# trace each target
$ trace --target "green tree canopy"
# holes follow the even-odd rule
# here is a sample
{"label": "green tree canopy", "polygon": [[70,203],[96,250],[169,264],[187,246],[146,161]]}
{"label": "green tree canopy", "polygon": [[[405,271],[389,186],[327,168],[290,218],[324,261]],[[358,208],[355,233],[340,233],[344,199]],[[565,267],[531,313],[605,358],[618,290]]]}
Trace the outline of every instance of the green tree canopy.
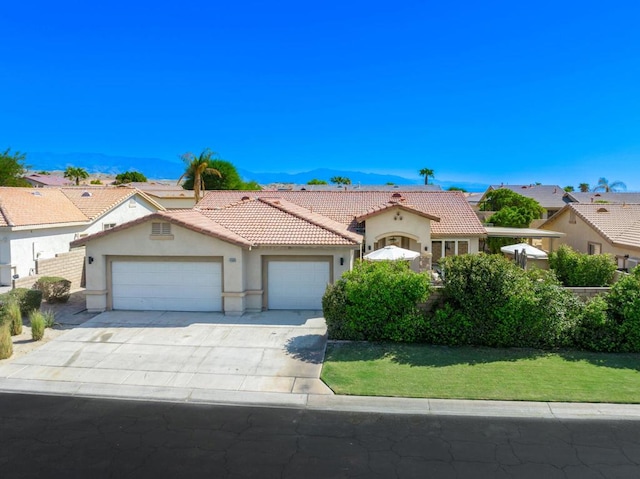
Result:
{"label": "green tree canopy", "polygon": [[79,185],[81,179],[85,179],[89,177],[89,173],[85,169],[80,167],[68,166],[64,173],[64,177],[70,179],[74,180],[76,185]]}
{"label": "green tree canopy", "polygon": [[337,184],[340,185],[349,185],[351,184],[351,180],[347,177],[337,176],[335,176],[330,179],[331,183]]}
{"label": "green tree canopy", "polygon": [[115,184],[122,184],[134,182],[147,182],[147,179],[145,175],[139,172],[135,171],[128,171],[123,173],[118,174],[115,179]]}
{"label": "green tree canopy", "polygon": [[423,168],[419,170],[419,174],[420,176],[424,176],[424,184],[426,185],[430,184],[428,182],[429,177],[434,177],[435,173],[433,169],[425,168]]}
{"label": "green tree canopy", "polygon": [[313,178],[315,179],[308,180],[307,185],[326,185],[328,184],[327,181]]}
{"label": "green tree canopy", "polygon": [[573,186],[569,185],[567,186],[565,186],[564,189],[565,192],[574,192],[575,190]]}
{"label": "green tree canopy", "polygon": [[10,152],[10,148],[9,148],[0,154],[0,186],[23,187],[27,187],[31,186],[23,177],[29,167],[25,165],[26,155],[17,151],[13,153]]}
{"label": "green tree canopy", "polygon": [[446,190],[451,191],[456,191],[467,192],[467,190],[463,188],[455,186],[451,186]]}
{"label": "green tree canopy", "polygon": [[517,207],[524,208],[529,211],[532,219],[540,218],[545,209],[536,201],[531,198],[526,197],[506,188],[500,188],[498,189],[489,191],[485,196],[484,200],[480,206],[481,211],[495,211],[497,212],[506,207]]}
{"label": "green tree canopy", "polygon": [[580,192],[589,192],[590,190],[590,185],[587,183],[580,183],[578,186]]}
{"label": "green tree canopy", "polygon": [[[216,153],[211,152],[211,156],[206,161],[206,167],[201,173],[201,180],[204,187],[203,190],[260,190],[261,188],[257,182],[251,181],[246,182],[242,180],[235,166],[231,163],[218,157]],[[186,178],[183,184],[183,188],[188,189],[194,189],[194,169],[189,169],[183,176]]]}

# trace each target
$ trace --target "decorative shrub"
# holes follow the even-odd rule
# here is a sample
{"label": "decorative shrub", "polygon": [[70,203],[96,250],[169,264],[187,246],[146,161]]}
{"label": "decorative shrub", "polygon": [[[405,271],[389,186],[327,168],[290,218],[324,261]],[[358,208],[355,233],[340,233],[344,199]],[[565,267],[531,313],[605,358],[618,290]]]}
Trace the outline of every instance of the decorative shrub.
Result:
{"label": "decorative shrub", "polygon": [[636,268],[632,274],[624,276],[612,286],[610,293],[606,296],[610,318],[619,326],[620,342],[620,350],[627,352],[640,352],[640,269]]}
{"label": "decorative shrub", "polygon": [[45,327],[45,320],[43,314],[37,310],[33,310],[30,314],[29,318],[31,326],[32,338],[34,341],[38,341],[42,339],[44,335]]}
{"label": "decorative shrub", "polygon": [[19,303],[21,312],[23,316],[28,315],[32,310],[40,308],[42,300],[42,292],[37,290],[22,288],[16,288],[6,293],[0,295],[0,302],[7,302],[11,297],[15,297]]}
{"label": "decorative shrub", "polygon": [[45,328],[52,328],[59,325],[55,320],[55,315],[54,311],[50,310],[47,310],[42,312],[43,319],[45,323]]}
{"label": "decorative shrub", "polygon": [[432,344],[454,346],[466,345],[473,344],[473,324],[462,312],[453,308],[450,304],[446,303],[431,315],[427,316],[424,341]]}
{"label": "decorative shrub", "polygon": [[330,337],[334,339],[368,340],[373,341],[391,340],[396,341],[415,341],[424,336],[426,319],[416,305],[428,297],[431,287],[427,275],[413,272],[406,263],[401,261],[392,262],[388,261],[372,262],[365,261],[356,263],[353,270],[344,273],[334,286],[328,288],[323,297],[323,309]]}
{"label": "decorative shrub", "polygon": [[2,315],[0,318],[0,359],[5,359],[10,357],[13,353],[13,344],[11,336],[11,322],[5,318],[7,317]]}
{"label": "decorative shrub", "polygon": [[7,321],[10,323],[10,327],[11,335],[13,336],[21,334],[23,325],[22,318],[22,314],[18,300],[14,297],[10,297],[8,301],[3,305],[3,311]]}
{"label": "decorative shrub", "polygon": [[549,255],[549,266],[555,271],[558,278],[565,286],[584,287],[600,287],[612,284],[617,265],[613,257],[609,254],[591,255],[577,252],[567,245],[562,245],[559,249]]}
{"label": "decorative shrub", "polygon": [[61,277],[43,277],[38,280],[34,286],[35,289],[42,291],[44,299],[50,303],[62,303],[67,302],[70,296],[71,281]]}

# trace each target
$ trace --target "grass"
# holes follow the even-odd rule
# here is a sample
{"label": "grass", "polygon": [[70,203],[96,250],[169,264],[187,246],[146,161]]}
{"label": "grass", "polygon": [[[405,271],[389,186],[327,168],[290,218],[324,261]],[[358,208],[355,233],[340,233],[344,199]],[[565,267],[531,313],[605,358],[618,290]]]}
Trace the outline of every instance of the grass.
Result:
{"label": "grass", "polygon": [[337,394],[350,395],[437,398],[584,402],[640,403],[640,354],[608,354],[568,351],[549,352],[529,349],[501,349],[466,347],[457,348],[423,345],[347,342],[329,344],[321,378]]}

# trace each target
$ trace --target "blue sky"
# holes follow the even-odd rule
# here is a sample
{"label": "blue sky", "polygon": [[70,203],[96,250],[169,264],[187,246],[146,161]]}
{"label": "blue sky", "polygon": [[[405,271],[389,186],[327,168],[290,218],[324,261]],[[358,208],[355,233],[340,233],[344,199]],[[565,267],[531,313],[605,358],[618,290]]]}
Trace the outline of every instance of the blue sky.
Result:
{"label": "blue sky", "polygon": [[404,1],[202,1],[159,2],[114,0],[107,2],[22,0],[2,4],[0,36],[0,101],[0,149],[60,153],[85,152],[172,160],[182,153],[210,147],[225,159],[246,170],[297,172],[322,167],[400,174],[420,181],[416,171],[426,167],[435,170],[436,180],[499,183],[595,184],[600,176],[625,182],[630,190],[640,190],[640,2],[634,1]]}

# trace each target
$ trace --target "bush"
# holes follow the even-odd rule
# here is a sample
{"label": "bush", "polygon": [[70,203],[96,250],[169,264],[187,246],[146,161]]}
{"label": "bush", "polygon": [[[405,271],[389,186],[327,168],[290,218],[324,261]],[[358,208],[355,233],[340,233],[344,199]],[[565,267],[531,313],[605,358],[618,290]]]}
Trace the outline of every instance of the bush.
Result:
{"label": "bush", "polygon": [[45,327],[45,320],[42,312],[37,310],[33,310],[30,314],[29,318],[31,326],[32,338],[34,341],[38,341],[42,339],[44,335]]}
{"label": "bush", "polygon": [[430,292],[430,283],[426,275],[413,272],[405,262],[371,262],[365,261],[356,263],[354,269],[344,273],[334,286],[328,288],[323,297],[323,310],[330,338],[338,339],[381,341],[385,340],[400,341],[415,341],[424,336],[426,319],[416,305],[426,299]]}
{"label": "bush", "polygon": [[10,357],[13,353],[13,344],[11,336],[11,322],[4,317],[5,316],[0,316],[0,359],[5,359]]}
{"label": "bush", "polygon": [[61,277],[43,277],[38,280],[33,288],[42,291],[45,300],[50,303],[62,303],[67,302],[70,296],[71,281]]}
{"label": "bush", "polygon": [[617,265],[613,257],[607,254],[591,255],[577,252],[567,245],[562,245],[559,249],[549,255],[549,266],[555,271],[558,278],[565,286],[586,287],[600,287],[612,284]]}
{"label": "bush", "polygon": [[40,308],[42,300],[42,293],[41,291],[24,288],[16,288],[6,293],[0,295],[0,301],[5,303],[11,299],[9,298],[16,298],[20,306],[20,310],[23,316],[28,315],[32,310]]}
{"label": "bush", "polygon": [[10,323],[10,331],[12,336],[18,335],[22,333],[23,322],[22,321],[22,314],[18,300],[14,297],[12,297],[4,304],[3,311],[6,320]]}
{"label": "bush", "polygon": [[608,303],[604,296],[598,296],[591,299],[585,304],[580,318],[574,330],[574,337],[575,345],[580,349],[588,350],[598,352],[615,352],[620,350],[620,339],[619,328],[615,321],[611,319],[608,313]]}
{"label": "bush", "polygon": [[452,346],[468,345],[473,344],[473,329],[471,321],[460,311],[455,309],[449,304],[445,304],[440,308],[435,310],[433,314],[429,316],[427,320],[424,341],[432,344]]}
{"label": "bush", "polygon": [[43,319],[45,323],[45,328],[52,328],[59,325],[60,324],[55,321],[55,315],[54,311],[48,310],[42,312]]}
{"label": "bush", "polygon": [[610,319],[619,326],[620,342],[620,350],[627,352],[640,352],[640,269],[636,268],[633,273],[622,278],[613,285],[610,292],[606,297]]}

